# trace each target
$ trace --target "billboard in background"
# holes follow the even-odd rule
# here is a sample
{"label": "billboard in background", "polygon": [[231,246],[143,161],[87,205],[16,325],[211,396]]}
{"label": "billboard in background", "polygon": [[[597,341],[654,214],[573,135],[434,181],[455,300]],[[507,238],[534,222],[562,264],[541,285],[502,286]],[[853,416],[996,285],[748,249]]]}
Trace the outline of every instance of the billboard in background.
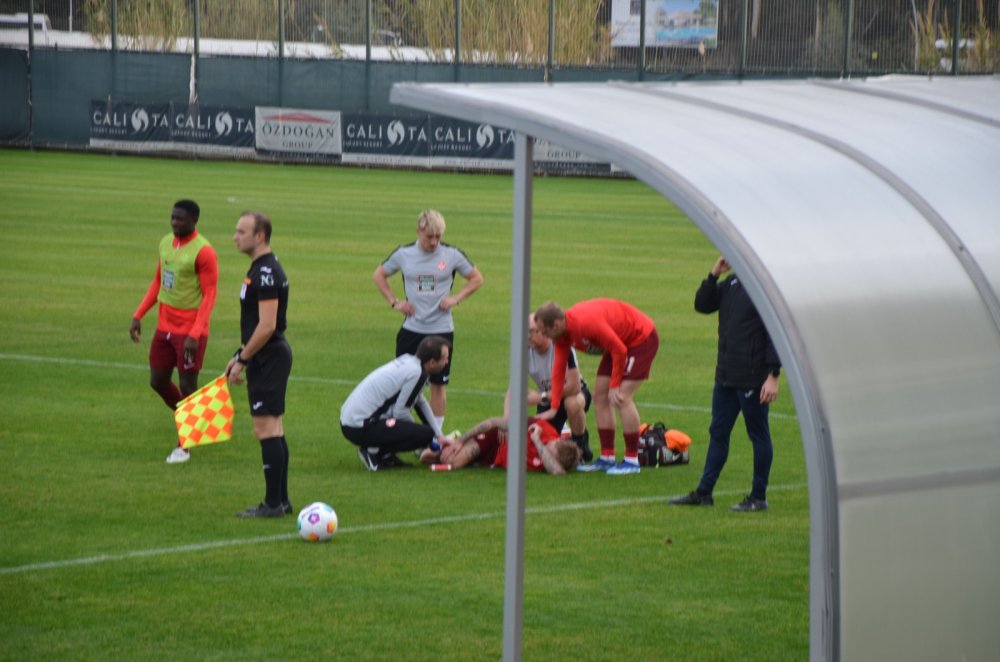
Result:
{"label": "billboard in background", "polygon": [[436,116],[404,116],[357,113],[343,115],[343,162],[413,167],[449,167],[494,170],[511,170],[513,155],[513,131],[490,125]]}
{"label": "billboard in background", "polygon": [[195,143],[206,146],[245,148],[253,149],[255,145],[255,117],[252,109],[232,107],[180,104],[172,104],[171,139],[175,142]]}
{"label": "billboard in background", "polygon": [[135,151],[177,150],[234,155],[253,153],[255,141],[254,115],[252,109],[169,103],[144,103],[124,101],[108,102],[95,100],[91,102],[90,123],[90,146]]}
{"label": "billboard in background", "polygon": [[353,113],[344,113],[342,122],[343,162],[427,167],[430,154],[430,132],[428,116],[401,116]]}
{"label": "billboard in background", "polygon": [[258,151],[274,153],[338,156],[342,153],[341,120],[341,112],[334,111],[291,109],[268,107],[256,107],[256,147]]}
{"label": "billboard in background", "polygon": [[[406,116],[344,113],[342,117],[343,141],[342,163],[377,165],[392,167],[451,168],[472,170],[513,171],[514,131],[489,124],[470,122],[438,116]],[[536,167],[543,172],[606,175],[616,171],[611,165],[589,157],[577,151],[565,149],[544,141],[536,141],[534,153]]]}
{"label": "billboard in background", "polygon": [[558,173],[603,176],[611,174],[617,170],[610,164],[599,160],[576,150],[565,148],[545,140],[539,139],[534,142],[533,161],[535,170],[548,173]]}
{"label": "billboard in background", "polygon": [[[388,115],[267,107],[245,108],[168,103],[108,102],[94,100],[90,109],[90,146],[99,148],[137,152],[171,152],[268,159],[423,168],[451,168],[463,170],[513,171],[515,132],[498,126],[430,115]],[[620,171],[615,167],[574,150],[538,140],[533,151],[535,169],[541,172],[606,176]]]}
{"label": "billboard in background", "polygon": [[[645,46],[657,48],[716,48],[718,41],[718,28],[719,0],[646,0]],[[611,30],[613,47],[639,47],[639,39],[641,4],[640,0],[612,0]]]}
{"label": "billboard in background", "polygon": [[157,145],[169,145],[171,131],[170,126],[171,112],[169,103],[144,103],[91,101],[90,132],[91,145],[99,146],[109,143],[135,143],[154,149]]}
{"label": "billboard in background", "polygon": [[[431,116],[430,127],[432,136],[431,153],[435,165],[450,165],[452,160],[459,166],[463,160],[473,159],[488,162],[505,161],[512,161],[514,154],[514,131],[485,123],[478,123],[438,116]],[[512,164],[506,163],[505,168],[511,168]]]}

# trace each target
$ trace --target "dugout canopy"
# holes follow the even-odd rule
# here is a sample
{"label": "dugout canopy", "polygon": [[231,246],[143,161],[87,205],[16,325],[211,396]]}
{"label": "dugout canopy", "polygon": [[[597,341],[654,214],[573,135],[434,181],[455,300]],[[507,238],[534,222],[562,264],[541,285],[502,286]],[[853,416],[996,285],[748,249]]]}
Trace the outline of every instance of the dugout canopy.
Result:
{"label": "dugout canopy", "polygon": [[[796,81],[568,84],[397,84],[391,93],[394,103],[516,130],[511,357],[513,393],[524,393],[525,316],[530,296],[532,144],[536,137],[617,164],[679,206],[729,260],[757,306],[781,356],[798,413],[807,466],[810,507],[810,656],[812,660],[893,660],[994,659],[1000,647],[1000,166],[1000,78],[890,78],[860,81]],[[509,471],[504,657],[519,659],[523,535],[523,477]]]}

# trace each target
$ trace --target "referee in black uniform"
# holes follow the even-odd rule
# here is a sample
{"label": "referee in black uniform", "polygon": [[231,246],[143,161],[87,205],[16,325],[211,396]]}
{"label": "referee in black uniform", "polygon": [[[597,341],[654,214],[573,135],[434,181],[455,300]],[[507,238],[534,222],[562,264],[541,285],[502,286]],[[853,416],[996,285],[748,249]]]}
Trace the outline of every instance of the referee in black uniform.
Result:
{"label": "referee in black uniform", "polygon": [[237,249],[250,257],[251,264],[240,292],[241,308],[241,345],[227,365],[226,372],[231,384],[241,384],[245,367],[249,401],[255,436],[260,442],[266,488],[265,498],[261,503],[236,514],[241,517],[279,517],[294,512],[288,498],[287,479],[289,452],[283,429],[286,390],[292,363],[291,349],[284,337],[288,299],[288,280],[270,245],[272,223],[266,214],[251,211],[242,213],[238,220],[234,239]]}

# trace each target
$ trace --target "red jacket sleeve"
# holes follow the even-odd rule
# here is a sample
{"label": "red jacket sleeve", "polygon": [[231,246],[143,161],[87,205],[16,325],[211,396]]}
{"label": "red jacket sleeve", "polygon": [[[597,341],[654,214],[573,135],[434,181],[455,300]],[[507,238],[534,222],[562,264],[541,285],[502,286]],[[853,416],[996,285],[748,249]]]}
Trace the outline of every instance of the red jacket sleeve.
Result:
{"label": "red jacket sleeve", "polygon": [[565,384],[566,372],[570,346],[567,336],[565,336],[554,342],[554,355],[552,372],[551,377],[551,384],[550,397],[551,407],[558,408],[562,400],[562,396]]}
{"label": "red jacket sleeve", "polygon": [[217,295],[218,271],[217,254],[211,246],[206,245],[198,253],[195,264],[202,296],[195,322],[190,332],[191,337],[199,338],[208,335],[210,315],[214,307]]}
{"label": "red jacket sleeve", "polygon": [[132,318],[141,319],[152,307],[156,303],[160,287],[161,277],[161,267],[158,260],[155,276],[146,293],[143,299],[134,313]]}

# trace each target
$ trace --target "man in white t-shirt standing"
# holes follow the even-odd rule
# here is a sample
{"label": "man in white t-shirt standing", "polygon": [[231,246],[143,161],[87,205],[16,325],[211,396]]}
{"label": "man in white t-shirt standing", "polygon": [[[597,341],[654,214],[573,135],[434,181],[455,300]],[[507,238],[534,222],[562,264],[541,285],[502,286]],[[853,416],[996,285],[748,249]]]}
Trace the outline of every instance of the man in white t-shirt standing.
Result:
{"label": "man in white t-shirt standing", "polygon": [[[442,241],[446,225],[443,216],[433,209],[420,212],[416,230],[417,242],[397,247],[373,272],[373,281],[390,306],[404,316],[403,324],[397,335],[395,355],[414,354],[421,341],[430,335],[443,336],[451,347],[452,363],[454,354],[454,325],[452,309],[483,285],[483,275],[461,250]],[[449,382],[451,361],[442,372],[430,377],[430,405],[439,427],[443,426],[446,407],[446,387]],[[396,296],[388,278],[401,271],[405,296],[401,300]],[[456,271],[467,281],[457,293],[452,294]]]}

